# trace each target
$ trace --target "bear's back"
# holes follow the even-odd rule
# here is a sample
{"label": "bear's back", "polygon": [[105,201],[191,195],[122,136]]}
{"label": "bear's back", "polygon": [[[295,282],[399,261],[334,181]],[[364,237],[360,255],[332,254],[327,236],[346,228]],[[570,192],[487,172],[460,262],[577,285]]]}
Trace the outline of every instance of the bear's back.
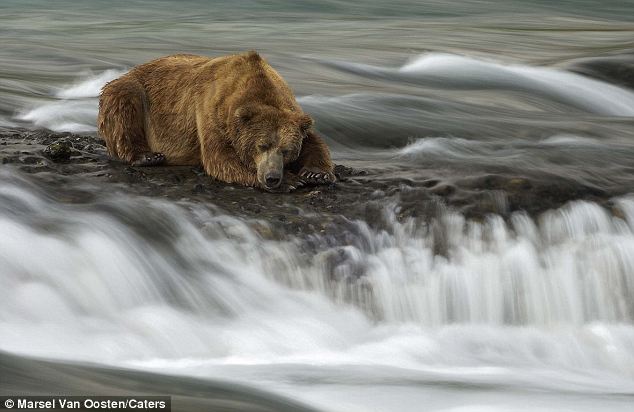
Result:
{"label": "bear's back", "polygon": [[201,92],[216,81],[215,87],[222,86],[229,93],[235,92],[239,88],[246,98],[286,109],[296,110],[298,107],[291,89],[277,71],[268,64],[257,52],[252,51],[244,54],[211,57],[189,54],[179,54],[162,57],[134,67],[128,74],[138,80],[146,91],[150,100],[167,99],[173,104],[182,99],[195,93]]}

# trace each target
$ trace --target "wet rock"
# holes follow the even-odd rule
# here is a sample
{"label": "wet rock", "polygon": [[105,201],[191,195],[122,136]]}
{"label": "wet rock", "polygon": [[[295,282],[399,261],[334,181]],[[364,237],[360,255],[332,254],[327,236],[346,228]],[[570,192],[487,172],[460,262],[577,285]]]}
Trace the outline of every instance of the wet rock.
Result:
{"label": "wet rock", "polygon": [[[200,167],[131,167],[108,156],[104,142],[96,136],[80,136],[66,133],[0,128],[0,158],[2,164],[11,165],[28,174],[61,197],[73,188],[88,186],[100,189],[90,193],[107,193],[116,189],[147,197],[208,204],[228,214],[266,222],[276,235],[293,233],[308,237],[315,232],[332,237],[340,242],[358,242],[359,236],[346,237],[356,229],[352,222],[363,221],[375,229],[391,231],[393,218],[403,221],[412,217],[421,222],[431,222],[441,210],[452,208],[476,219],[484,217],[489,213],[501,213],[506,216],[519,209],[535,215],[573,200],[585,199],[601,203],[624,193],[613,191],[601,191],[576,182],[531,176],[511,175],[500,169],[476,173],[469,170],[450,169],[421,171],[393,170],[366,172],[338,164],[335,171],[339,180],[334,185],[305,187],[288,194],[273,194],[257,189],[228,184],[211,179]],[[436,251],[443,251],[441,239]],[[72,195],[70,199],[90,198]]]}
{"label": "wet rock", "polygon": [[487,191],[482,193],[479,199],[478,204],[478,214],[484,215],[491,214],[495,214],[506,215],[509,210],[509,204],[506,195],[505,191],[494,190],[496,191]]}
{"label": "wet rock", "polygon": [[276,240],[276,238],[275,234],[271,228],[267,225],[260,222],[256,222],[251,225],[251,227],[258,235],[264,239],[275,240]]}
{"label": "wet rock", "polygon": [[612,204],[610,204],[610,209],[612,216],[626,221],[627,217],[625,213],[619,206]]}
{"label": "wet rock", "polygon": [[423,181],[423,187],[431,188],[439,184],[441,182],[437,179],[431,179]]}
{"label": "wet rock", "polygon": [[443,184],[435,187],[431,190],[434,194],[445,197],[451,195],[456,192],[456,190],[455,186],[448,184]]}
{"label": "wet rock", "polygon": [[356,176],[364,176],[368,174],[367,171],[356,169],[342,165],[335,165],[334,172],[335,175],[339,181],[346,181],[349,177]]}
{"label": "wet rock", "polygon": [[531,188],[532,186],[530,181],[526,179],[522,178],[512,178],[507,181],[505,186],[508,191],[527,190]]}
{"label": "wet rock", "polygon": [[69,142],[61,140],[50,144],[45,148],[43,152],[46,157],[55,162],[67,162],[69,161],[73,151],[72,145]]}

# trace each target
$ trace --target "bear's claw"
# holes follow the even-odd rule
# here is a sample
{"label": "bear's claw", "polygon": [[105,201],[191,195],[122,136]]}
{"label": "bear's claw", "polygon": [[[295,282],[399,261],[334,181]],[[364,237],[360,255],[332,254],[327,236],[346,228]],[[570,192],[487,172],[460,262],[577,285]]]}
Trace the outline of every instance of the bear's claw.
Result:
{"label": "bear's claw", "polygon": [[165,163],[166,159],[165,155],[161,153],[157,152],[151,153],[153,152],[147,152],[149,153],[144,153],[140,155],[132,162],[132,166],[139,166],[144,167],[153,166],[157,166]]}
{"label": "bear's claw", "polygon": [[306,180],[306,183],[311,184],[318,185],[322,185],[334,183],[336,179],[335,175],[331,172],[327,172],[322,170],[310,168],[304,168],[300,171],[299,175]]}

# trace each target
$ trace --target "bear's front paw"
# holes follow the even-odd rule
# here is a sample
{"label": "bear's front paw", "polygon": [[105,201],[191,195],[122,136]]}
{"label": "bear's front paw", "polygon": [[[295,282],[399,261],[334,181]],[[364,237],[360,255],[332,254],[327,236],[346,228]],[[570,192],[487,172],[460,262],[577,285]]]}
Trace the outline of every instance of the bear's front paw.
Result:
{"label": "bear's front paw", "polygon": [[166,159],[165,155],[161,153],[157,152],[151,153],[153,152],[148,152],[137,156],[132,162],[132,166],[143,166],[141,167],[157,166],[165,163]]}
{"label": "bear's front paw", "polygon": [[299,173],[299,176],[305,180],[307,184],[320,185],[325,185],[330,184],[335,182],[336,180],[334,173],[322,170],[315,168],[302,168]]}
{"label": "bear's front paw", "polygon": [[306,185],[306,180],[303,178],[293,173],[285,172],[282,183],[276,188],[268,189],[270,188],[265,188],[265,190],[275,193],[288,193],[298,189]]}

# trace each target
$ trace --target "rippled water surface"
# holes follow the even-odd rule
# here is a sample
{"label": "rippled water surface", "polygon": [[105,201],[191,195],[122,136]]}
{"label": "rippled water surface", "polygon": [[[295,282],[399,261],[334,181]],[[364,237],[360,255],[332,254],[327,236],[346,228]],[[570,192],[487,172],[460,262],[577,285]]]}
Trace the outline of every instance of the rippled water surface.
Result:
{"label": "rippled water surface", "polygon": [[136,64],[170,53],[228,54],[256,48],[285,77],[331,147],[335,161],[369,170],[377,180],[403,179],[415,186],[434,173],[451,183],[490,174],[581,186],[608,203],[581,198],[535,216],[519,210],[475,220],[447,207],[433,219],[399,216],[399,203],[391,198],[380,205],[379,222],[349,221],[338,238],[321,233],[270,239],[254,228],[268,226],[207,205],[148,198],[81,186],[95,197],[86,202],[65,202],[40,182],[7,166],[0,173],[0,349],[8,352],[238,382],[292,398],[325,411],[565,411],[631,411],[634,397],[634,4],[629,1],[305,2],[101,1],[4,1],[0,5],[0,125],[94,134],[99,88]]}

